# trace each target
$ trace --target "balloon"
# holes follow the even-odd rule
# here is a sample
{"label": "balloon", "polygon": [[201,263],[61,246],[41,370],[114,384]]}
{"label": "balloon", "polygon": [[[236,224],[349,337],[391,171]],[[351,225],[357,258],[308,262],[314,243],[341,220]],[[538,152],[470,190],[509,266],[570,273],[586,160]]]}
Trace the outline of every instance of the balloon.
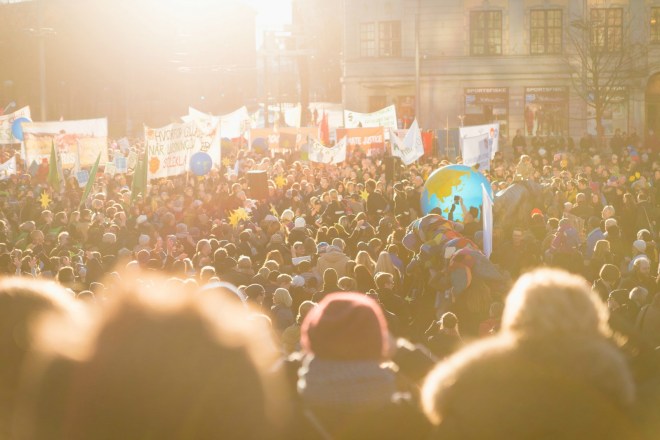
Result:
{"label": "balloon", "polygon": [[22,124],[27,122],[27,123],[31,122],[29,118],[24,117],[20,117],[20,118],[15,119],[13,123],[12,124],[11,130],[14,137],[15,138],[21,141],[25,140],[24,139]]}
{"label": "balloon", "polygon": [[207,153],[203,152],[197,152],[191,156],[190,163],[190,170],[197,176],[202,176],[207,174],[211,171],[213,164],[211,157]]}
{"label": "balloon", "polygon": [[[463,165],[449,165],[436,170],[429,176],[424,185],[424,189],[421,198],[423,214],[428,214],[435,208],[439,208],[441,215],[448,218],[456,195],[461,197],[467,210],[472,207],[480,209],[482,202],[482,184],[484,185],[488,194],[492,199],[492,190],[489,182],[484,176],[470,167]],[[460,205],[455,205],[453,216],[453,221],[463,221],[463,215]]]}
{"label": "balloon", "polygon": [[256,137],[252,142],[252,149],[256,151],[256,152],[263,153],[267,151],[268,147],[268,145],[266,139],[261,137]]}

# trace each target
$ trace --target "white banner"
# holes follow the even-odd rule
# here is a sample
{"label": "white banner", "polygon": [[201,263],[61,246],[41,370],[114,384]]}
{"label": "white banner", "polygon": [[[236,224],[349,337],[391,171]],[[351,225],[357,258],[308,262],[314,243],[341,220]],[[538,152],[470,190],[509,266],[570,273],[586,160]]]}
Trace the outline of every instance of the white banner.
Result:
{"label": "white banner", "polygon": [[479,170],[490,170],[490,162],[499,147],[499,123],[485,125],[462,127],[459,128],[459,135],[463,161],[463,165],[472,166],[479,165]]}
{"label": "white banner", "polygon": [[54,145],[62,167],[66,169],[79,167],[93,166],[100,152],[102,164],[108,161],[107,122],[106,118],[69,121],[33,122],[23,124],[24,142],[27,167],[34,161],[39,165],[43,158],[50,159],[51,146]]}
{"label": "white banner", "polygon": [[483,183],[482,184],[482,210],[483,232],[483,252],[489,259],[492,252],[493,240],[493,203]]}
{"label": "white banner", "polygon": [[16,174],[16,157],[12,156],[10,159],[0,165],[0,180],[5,180],[9,178],[9,176]]}
{"label": "white banner", "polygon": [[308,159],[313,162],[329,164],[338,164],[346,161],[347,142],[347,138],[343,137],[335,146],[329,148],[324,146],[319,140],[310,138]]}
{"label": "white banner", "polygon": [[13,136],[12,130],[12,126],[14,121],[19,118],[24,118],[31,119],[31,115],[29,106],[26,106],[12,113],[5,115],[0,116],[0,144],[6,144],[19,143],[22,141],[17,139]]}
{"label": "white banner", "polygon": [[402,141],[392,129],[390,135],[392,151],[392,155],[400,158],[405,165],[410,165],[424,155],[424,148],[420,128],[415,118],[413,123],[403,139]]}
{"label": "white banner", "polygon": [[394,130],[398,129],[395,105],[392,105],[372,113],[361,113],[348,110],[344,110],[344,128],[373,127],[379,127],[390,128]]}
{"label": "white banner", "polygon": [[220,127],[220,134],[222,138],[234,139],[245,135],[251,127],[251,123],[250,116],[246,107],[244,106],[228,114],[220,116],[211,115],[200,111],[192,107],[189,107],[189,114],[181,118],[185,122],[190,122],[194,120],[202,120],[211,119],[213,123],[217,123],[214,121],[219,121]]}
{"label": "white banner", "polygon": [[208,118],[204,120],[197,120],[181,124],[173,124],[157,129],[145,127],[145,139],[147,151],[148,171],[148,179],[171,177],[186,173],[189,169],[192,155],[199,152],[209,154],[213,166],[219,166],[221,162],[220,133],[218,125],[219,121]]}

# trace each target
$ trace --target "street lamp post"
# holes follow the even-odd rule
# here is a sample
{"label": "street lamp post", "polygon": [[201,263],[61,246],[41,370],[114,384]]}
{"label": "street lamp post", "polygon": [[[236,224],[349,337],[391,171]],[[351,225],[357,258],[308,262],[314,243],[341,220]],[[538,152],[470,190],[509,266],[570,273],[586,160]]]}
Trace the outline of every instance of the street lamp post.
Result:
{"label": "street lamp post", "polygon": [[417,0],[417,5],[415,17],[415,117],[419,124],[420,112],[420,40],[420,33],[419,29],[420,23],[420,14],[421,0]]}

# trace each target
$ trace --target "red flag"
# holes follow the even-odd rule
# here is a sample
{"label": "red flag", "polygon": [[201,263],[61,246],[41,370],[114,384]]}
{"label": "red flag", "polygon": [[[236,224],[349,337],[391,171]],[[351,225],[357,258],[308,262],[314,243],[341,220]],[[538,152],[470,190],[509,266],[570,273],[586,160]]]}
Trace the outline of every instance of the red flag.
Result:
{"label": "red flag", "polygon": [[424,151],[425,155],[431,155],[433,151],[433,146],[434,134],[433,130],[426,130],[422,132],[422,140],[424,147]]}
{"label": "red flag", "polygon": [[329,145],[330,143],[330,138],[328,120],[327,114],[324,111],[320,125],[320,138],[321,142],[325,145]]}

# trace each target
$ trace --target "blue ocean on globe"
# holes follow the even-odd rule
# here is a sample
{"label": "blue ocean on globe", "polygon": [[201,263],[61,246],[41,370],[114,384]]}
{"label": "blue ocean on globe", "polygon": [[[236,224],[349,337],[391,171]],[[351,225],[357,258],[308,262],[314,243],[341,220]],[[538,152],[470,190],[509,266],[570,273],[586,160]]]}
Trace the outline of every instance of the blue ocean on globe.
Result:
{"label": "blue ocean on globe", "polygon": [[[456,195],[462,197],[465,208],[476,207],[479,211],[479,218],[481,218],[482,192],[482,183],[492,200],[493,194],[490,184],[484,176],[469,166],[461,165],[449,165],[436,170],[429,176],[424,185],[424,190],[421,196],[421,204],[424,215],[428,214],[433,208],[440,207],[443,217],[448,217]],[[458,205],[453,214],[453,221],[463,221],[462,211]]]}

